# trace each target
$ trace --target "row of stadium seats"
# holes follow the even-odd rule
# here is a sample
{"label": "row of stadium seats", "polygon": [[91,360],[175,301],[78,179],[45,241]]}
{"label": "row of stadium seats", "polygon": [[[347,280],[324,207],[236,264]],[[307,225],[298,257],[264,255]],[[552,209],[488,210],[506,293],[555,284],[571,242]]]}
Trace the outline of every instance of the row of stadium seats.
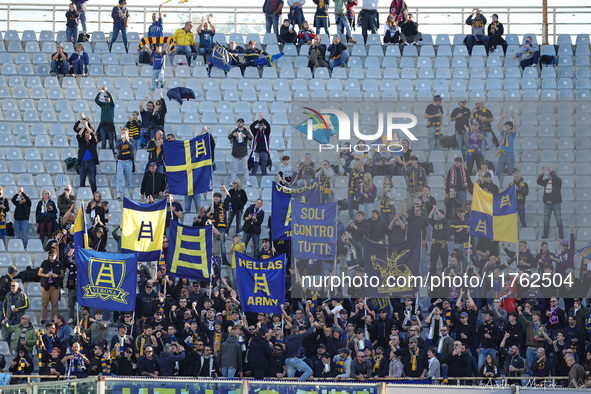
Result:
{"label": "row of stadium seats", "polygon": [[[47,30],[41,30],[38,36],[34,30],[25,30],[20,34],[15,30],[7,30],[4,34],[0,33],[0,41],[12,42],[10,41],[37,42],[66,41],[66,36],[65,31],[54,32]],[[245,44],[252,40],[256,41],[257,45],[264,44],[277,44],[276,34],[272,33],[265,33],[261,42],[261,35],[254,33],[250,33],[246,35],[239,33],[231,33],[227,36],[222,33],[217,33],[214,38],[221,44],[226,44],[229,42],[234,41],[240,44]],[[460,34],[455,34],[450,40],[450,35],[446,34],[437,34],[434,41],[432,34],[423,34],[421,44],[426,45],[462,45],[466,35]],[[537,42],[537,38],[535,34],[523,34],[521,40],[517,34],[506,34],[505,39],[509,45],[518,45],[523,41],[525,36],[531,35],[535,44]],[[558,34],[556,45],[573,45],[573,38],[570,34]],[[574,40],[575,45],[590,45],[590,39],[588,34],[577,34]],[[91,32],[91,43],[106,42],[106,36],[104,32]],[[369,34],[367,42],[368,45],[381,45],[381,35],[375,35]],[[140,34],[136,32],[128,31],[128,40],[140,41]],[[352,36],[357,41],[361,43],[362,35],[358,33]],[[165,33],[166,35],[174,33],[170,31]]]}

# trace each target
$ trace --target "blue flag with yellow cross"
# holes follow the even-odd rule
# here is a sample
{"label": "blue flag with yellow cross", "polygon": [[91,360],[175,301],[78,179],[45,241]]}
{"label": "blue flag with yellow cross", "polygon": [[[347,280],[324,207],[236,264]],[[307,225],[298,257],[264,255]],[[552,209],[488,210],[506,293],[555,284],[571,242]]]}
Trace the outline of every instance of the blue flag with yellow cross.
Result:
{"label": "blue flag with yellow cross", "polygon": [[483,238],[495,241],[518,243],[517,207],[516,204],[516,195],[515,184],[496,195],[484,191],[478,184],[474,184],[472,204],[472,209],[470,215],[470,235],[476,237]]}
{"label": "blue flag with yellow cross", "polygon": [[167,179],[169,194],[190,195],[211,191],[213,187],[213,176],[212,157],[209,134],[205,133],[190,140],[184,141],[164,141],[164,153]]}
{"label": "blue flag with yellow cross", "polygon": [[123,253],[136,253],[137,257],[139,261],[155,261],[159,260],[162,248],[166,217],[166,209],[167,199],[151,204],[141,204],[125,198],[123,202],[121,229],[122,234],[121,239],[121,249]]}
{"label": "blue flag with yellow cross", "polygon": [[168,239],[168,253],[166,267],[167,274],[174,277],[185,278],[192,280],[210,280],[210,270],[212,255],[213,230],[211,225],[203,227],[191,227],[182,225],[174,221],[170,221],[170,231]]}
{"label": "blue flag with yellow cross", "polygon": [[241,307],[244,312],[281,313],[281,305],[285,303],[285,253],[268,259],[256,259],[241,253],[235,252],[239,292],[241,296]]}
{"label": "blue flag with yellow cross", "polygon": [[118,311],[133,311],[136,303],[137,268],[137,256],[133,253],[110,253],[100,252],[88,249],[78,248],[76,262],[77,268],[77,300],[79,304],[86,307]]}

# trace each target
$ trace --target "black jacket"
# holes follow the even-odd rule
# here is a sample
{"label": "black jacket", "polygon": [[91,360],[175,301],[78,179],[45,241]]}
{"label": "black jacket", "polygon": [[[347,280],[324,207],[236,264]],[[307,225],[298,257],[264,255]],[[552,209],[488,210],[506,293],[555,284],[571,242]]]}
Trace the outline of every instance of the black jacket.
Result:
{"label": "black jacket", "polygon": [[140,192],[142,195],[149,196],[158,196],[159,192],[165,192],[166,188],[166,181],[163,174],[157,172],[153,173],[150,171],[145,173],[142,182]]}
{"label": "black jacket", "polygon": [[[253,138],[253,143],[254,151],[259,152],[269,152],[270,139],[271,127],[267,120],[263,119],[261,121],[257,120],[250,125],[250,130],[252,134]],[[263,123],[265,127],[263,128],[264,137],[262,133],[259,133],[259,123]],[[266,143],[264,142],[266,138]]]}
{"label": "black jacket", "polygon": [[12,203],[15,205],[14,216],[14,220],[29,220],[32,203],[29,197],[24,192],[20,193],[25,197],[25,202],[23,203],[20,202],[19,194],[15,194],[12,199]]}
{"label": "black jacket", "polygon": [[248,364],[250,368],[258,368],[256,367],[268,368],[269,364],[268,360],[272,355],[272,350],[270,346],[268,341],[264,338],[258,335],[253,337],[250,343],[248,350]]}
{"label": "black jacket", "polygon": [[89,150],[92,156],[92,161],[98,165],[99,161],[97,149],[97,139],[94,133],[91,134],[91,139],[87,142],[84,133],[77,135],[78,147],[78,165],[80,165],[86,150]]}
{"label": "black jacket", "polygon": [[248,202],[248,198],[246,192],[242,189],[235,190],[237,189],[232,188],[228,190],[229,194],[224,201],[224,206],[227,211],[232,211],[236,212],[243,209],[247,202]]}
{"label": "black jacket", "polygon": [[[264,212],[261,207],[256,214],[256,223],[254,219],[255,217],[254,213],[255,209],[255,204],[252,204],[245,212],[243,216],[244,221],[244,225],[242,226],[242,230],[246,233],[255,234],[260,235],[261,231],[261,226],[263,222],[264,218]],[[253,219],[249,220],[246,219],[248,215],[253,215]]]}
{"label": "black jacket", "polygon": [[[561,192],[562,180],[554,171],[549,172],[552,177],[552,193],[545,193],[545,190],[543,190],[543,202],[546,204],[562,203],[562,199]],[[539,174],[537,181],[537,184],[541,186],[545,189],[549,181],[549,178],[543,179],[543,174]]]}
{"label": "black jacket", "polygon": [[55,222],[57,218],[58,211],[56,205],[52,200],[48,200],[47,205],[47,211],[44,213],[42,213],[43,200],[40,200],[37,205],[36,210],[36,223],[49,222]]}

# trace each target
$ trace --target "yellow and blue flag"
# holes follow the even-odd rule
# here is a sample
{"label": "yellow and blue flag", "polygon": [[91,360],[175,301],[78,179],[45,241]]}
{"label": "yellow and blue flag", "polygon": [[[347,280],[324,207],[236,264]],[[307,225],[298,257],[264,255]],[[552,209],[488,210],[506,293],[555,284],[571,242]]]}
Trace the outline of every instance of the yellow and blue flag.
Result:
{"label": "yellow and blue flag", "polygon": [[292,236],[293,254],[296,259],[304,259],[331,260],[336,257],[337,247],[337,236],[336,232],[337,218],[337,202],[322,204],[308,204],[299,202],[295,200],[291,202],[293,217],[293,232]]}
{"label": "yellow and blue flag", "polygon": [[577,249],[577,254],[580,254],[582,257],[587,258],[591,253],[591,243],[589,244],[578,250]]}
{"label": "yellow and blue flag", "polygon": [[239,292],[241,296],[241,307],[244,312],[281,313],[281,305],[285,303],[285,273],[286,255],[284,254],[267,259],[256,259],[241,253],[235,252]]}
{"label": "yellow and blue flag", "polygon": [[134,311],[136,300],[137,270],[137,256],[133,253],[122,254],[116,253],[107,253],[84,249],[78,249],[77,268],[77,300],[80,305],[94,308],[118,311]]}
{"label": "yellow and blue flag", "polygon": [[295,201],[313,204],[320,204],[321,200],[320,196],[319,181],[317,178],[307,184],[309,185],[299,189],[293,189],[287,188],[273,181],[272,200],[272,214],[271,219],[272,241],[287,240],[291,240],[292,232],[292,200]]}
{"label": "yellow and blue flag", "polygon": [[136,253],[138,261],[157,261],[160,257],[165,227],[167,201],[165,199],[153,204],[140,204],[125,198],[123,204],[123,209],[121,227],[122,234],[121,239],[121,249],[123,253]]}
{"label": "yellow and blue flag", "polygon": [[190,140],[184,141],[164,141],[164,149],[165,161],[168,189],[171,194],[192,195],[213,190],[212,159],[209,134],[205,133]]}
{"label": "yellow and blue flag", "polygon": [[212,257],[212,242],[213,233],[212,226],[198,227],[190,227],[179,224],[175,221],[171,221],[168,242],[168,256],[166,266],[166,270],[167,274],[174,277],[185,278],[192,280],[210,280],[210,264]]}
{"label": "yellow and blue flag", "polygon": [[229,71],[231,67],[231,62],[229,53],[225,47],[216,42],[216,43],[208,60],[212,65],[221,69],[225,71]]}
{"label": "yellow and blue flag", "polygon": [[252,62],[261,68],[270,67],[275,67],[272,63],[282,57],[285,53],[279,53],[277,54],[271,55],[267,55],[253,60]]}
{"label": "yellow and blue flag", "polygon": [[[85,213],[83,208],[84,206],[84,201],[81,201],[80,207],[74,223],[74,244],[77,255],[79,249],[88,249],[88,239],[86,219]],[[76,261],[79,259],[75,256]]]}
{"label": "yellow and blue flag", "polygon": [[515,185],[513,185],[501,193],[494,195],[483,190],[478,184],[474,184],[472,204],[472,208],[470,216],[470,235],[495,241],[518,243],[518,232]]}

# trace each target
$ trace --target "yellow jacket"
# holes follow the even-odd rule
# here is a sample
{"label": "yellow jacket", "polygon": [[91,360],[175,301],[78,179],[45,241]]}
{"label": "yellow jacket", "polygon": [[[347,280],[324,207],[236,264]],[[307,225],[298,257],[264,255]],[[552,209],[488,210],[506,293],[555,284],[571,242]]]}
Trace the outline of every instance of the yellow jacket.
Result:
{"label": "yellow jacket", "polygon": [[175,31],[173,37],[175,41],[176,45],[185,46],[191,46],[195,43],[194,38],[194,34],[190,31],[188,32],[183,29],[184,28],[180,28]]}

